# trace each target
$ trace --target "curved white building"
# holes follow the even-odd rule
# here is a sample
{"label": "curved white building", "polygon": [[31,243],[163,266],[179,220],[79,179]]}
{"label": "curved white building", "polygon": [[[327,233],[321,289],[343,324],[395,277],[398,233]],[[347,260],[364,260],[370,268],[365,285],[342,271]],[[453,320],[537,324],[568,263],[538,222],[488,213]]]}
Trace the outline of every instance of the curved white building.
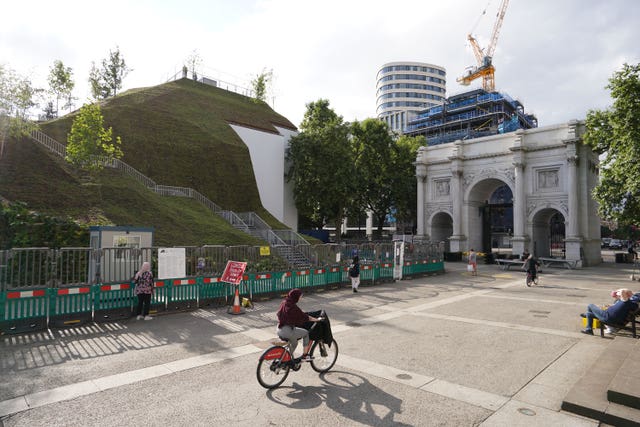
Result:
{"label": "curved white building", "polygon": [[377,74],[376,93],[376,114],[379,119],[386,121],[391,130],[402,133],[408,122],[419,112],[431,107],[443,104],[446,97],[446,72],[444,67],[426,63],[416,62],[391,62],[383,65]]}

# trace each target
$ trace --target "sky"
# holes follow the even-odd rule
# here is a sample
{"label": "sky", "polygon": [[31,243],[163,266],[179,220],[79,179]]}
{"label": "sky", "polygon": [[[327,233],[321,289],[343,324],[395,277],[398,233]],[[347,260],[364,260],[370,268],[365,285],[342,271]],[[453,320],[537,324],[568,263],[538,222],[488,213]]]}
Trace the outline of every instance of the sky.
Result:
{"label": "sky", "polygon": [[[466,36],[471,32],[484,48],[489,42],[500,0],[326,0],[319,2],[299,0],[112,0],[108,2],[77,1],[7,0],[0,6],[0,63],[31,79],[35,86],[47,88],[46,78],[55,59],[72,68],[78,107],[91,98],[87,81],[92,61],[98,64],[118,47],[131,71],[124,81],[123,90],[162,84],[180,71],[187,58],[195,52],[201,60],[199,73],[242,91],[260,72],[272,70],[268,104],[298,127],[303,118],[308,103],[326,98],[335,112],[349,122],[376,116],[376,74],[383,64],[394,61],[418,61],[446,67],[447,97],[480,86],[480,78],[469,87],[460,86],[455,79],[476,62]],[[494,54],[496,89],[522,102],[526,112],[537,115],[540,127],[576,119],[583,120],[590,109],[606,109],[612,102],[606,87],[609,78],[625,63],[640,63],[640,0],[510,0]]]}

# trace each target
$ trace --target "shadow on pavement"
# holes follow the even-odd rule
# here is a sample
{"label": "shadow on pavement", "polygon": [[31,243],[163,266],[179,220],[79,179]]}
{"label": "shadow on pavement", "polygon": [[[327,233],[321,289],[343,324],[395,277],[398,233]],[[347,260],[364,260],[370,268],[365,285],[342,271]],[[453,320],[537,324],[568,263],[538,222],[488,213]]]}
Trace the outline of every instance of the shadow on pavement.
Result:
{"label": "shadow on pavement", "polygon": [[[319,376],[327,384],[320,386],[304,386],[294,382],[292,386],[268,391],[267,395],[270,400],[291,409],[311,409],[324,404],[345,418],[370,426],[396,426],[401,427],[410,425],[394,421],[394,416],[401,412],[402,401],[370,383],[366,378],[353,373],[341,371],[333,371]],[[386,412],[385,416],[379,415],[375,412]]]}

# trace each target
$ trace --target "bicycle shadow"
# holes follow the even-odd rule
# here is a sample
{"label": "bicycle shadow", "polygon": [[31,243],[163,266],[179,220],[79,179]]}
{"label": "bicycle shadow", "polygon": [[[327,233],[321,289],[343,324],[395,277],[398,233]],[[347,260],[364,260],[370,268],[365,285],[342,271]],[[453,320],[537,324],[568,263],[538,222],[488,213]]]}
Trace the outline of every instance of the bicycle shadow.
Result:
{"label": "bicycle shadow", "polygon": [[[340,371],[332,371],[319,376],[327,384],[319,386],[305,386],[294,382],[291,387],[282,387],[267,392],[267,397],[275,403],[291,409],[311,409],[324,404],[329,408],[340,414],[345,418],[370,426],[390,426],[405,427],[411,425],[394,421],[395,414],[401,413],[402,400],[391,395],[371,384],[366,378],[350,372]],[[381,412],[387,412],[383,415],[377,415]]]}

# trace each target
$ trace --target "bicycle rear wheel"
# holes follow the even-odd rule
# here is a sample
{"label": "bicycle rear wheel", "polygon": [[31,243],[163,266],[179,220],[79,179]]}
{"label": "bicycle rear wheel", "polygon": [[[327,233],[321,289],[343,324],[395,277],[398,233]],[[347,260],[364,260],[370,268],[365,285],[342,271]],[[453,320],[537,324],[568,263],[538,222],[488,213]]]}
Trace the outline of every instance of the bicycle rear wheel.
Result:
{"label": "bicycle rear wheel", "polygon": [[323,341],[315,341],[310,351],[310,355],[314,358],[310,362],[313,369],[320,373],[328,372],[334,365],[338,356],[338,345],[335,338],[330,346],[326,345]]}
{"label": "bicycle rear wheel", "polygon": [[257,379],[261,386],[268,389],[274,389],[281,385],[286,379],[290,371],[292,358],[290,353],[285,347],[279,346],[273,346],[265,351],[260,357],[256,371]]}

